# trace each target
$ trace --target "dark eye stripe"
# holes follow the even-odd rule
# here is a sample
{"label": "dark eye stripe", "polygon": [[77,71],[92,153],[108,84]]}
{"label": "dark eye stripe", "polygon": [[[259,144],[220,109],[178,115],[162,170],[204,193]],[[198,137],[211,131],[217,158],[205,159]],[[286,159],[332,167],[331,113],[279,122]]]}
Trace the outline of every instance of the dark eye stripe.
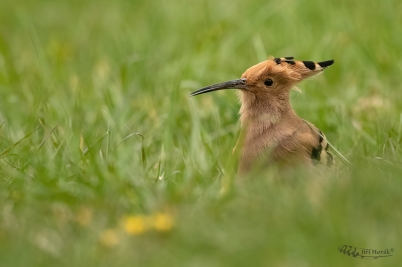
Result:
{"label": "dark eye stripe", "polygon": [[311,70],[314,70],[315,68],[316,67],[314,62],[310,61],[302,61],[305,66]]}

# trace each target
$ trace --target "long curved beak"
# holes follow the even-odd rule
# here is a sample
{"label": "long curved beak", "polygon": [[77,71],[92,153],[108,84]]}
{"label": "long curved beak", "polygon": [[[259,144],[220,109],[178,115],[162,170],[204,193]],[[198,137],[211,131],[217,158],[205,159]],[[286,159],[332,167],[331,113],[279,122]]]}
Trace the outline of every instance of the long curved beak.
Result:
{"label": "long curved beak", "polygon": [[246,89],[246,79],[244,78],[240,78],[242,79],[233,80],[216,84],[215,84],[202,88],[191,93],[190,92],[190,96],[194,96],[210,92],[215,91],[226,89]]}

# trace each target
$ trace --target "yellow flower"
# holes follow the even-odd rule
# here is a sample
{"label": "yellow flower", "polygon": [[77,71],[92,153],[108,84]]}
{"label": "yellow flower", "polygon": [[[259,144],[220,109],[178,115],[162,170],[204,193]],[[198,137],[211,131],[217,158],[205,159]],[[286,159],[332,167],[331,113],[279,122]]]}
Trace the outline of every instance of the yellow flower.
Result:
{"label": "yellow flower", "polygon": [[108,229],[104,231],[103,231],[100,236],[100,242],[104,245],[108,247],[112,247],[116,246],[119,242],[119,237],[117,231],[113,229]]}
{"label": "yellow flower", "polygon": [[123,220],[123,226],[125,230],[128,234],[134,235],[138,235],[143,233],[147,231],[146,218],[143,216],[129,216]]}
{"label": "yellow flower", "polygon": [[153,228],[154,226],[155,230],[162,232],[166,232],[170,231],[173,227],[174,225],[174,221],[173,217],[169,214],[165,213],[157,213],[152,216]]}

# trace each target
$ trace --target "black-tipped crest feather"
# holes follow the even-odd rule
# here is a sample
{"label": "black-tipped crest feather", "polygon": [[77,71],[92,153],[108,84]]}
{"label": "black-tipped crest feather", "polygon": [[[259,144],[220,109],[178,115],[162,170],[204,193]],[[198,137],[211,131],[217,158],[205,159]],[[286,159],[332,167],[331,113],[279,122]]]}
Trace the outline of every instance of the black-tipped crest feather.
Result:
{"label": "black-tipped crest feather", "polygon": [[313,70],[317,67],[316,66],[314,62],[310,61],[302,61],[303,63],[308,69]]}
{"label": "black-tipped crest feather", "polygon": [[327,60],[329,61],[318,62],[317,64],[321,66],[323,68],[325,68],[332,65],[334,62],[334,60]]}

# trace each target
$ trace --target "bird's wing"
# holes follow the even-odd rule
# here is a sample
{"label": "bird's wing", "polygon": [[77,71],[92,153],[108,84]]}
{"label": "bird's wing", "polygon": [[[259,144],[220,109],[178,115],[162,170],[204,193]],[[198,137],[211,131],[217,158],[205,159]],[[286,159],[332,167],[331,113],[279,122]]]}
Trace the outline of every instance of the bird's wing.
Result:
{"label": "bird's wing", "polygon": [[311,148],[308,152],[312,161],[314,166],[315,165],[322,164],[328,167],[331,167],[335,162],[334,158],[330,152],[330,146],[324,134],[317,128],[312,124],[307,121],[303,120],[308,125],[310,129],[312,134],[310,139],[312,138],[309,143],[310,146],[305,146]]}

